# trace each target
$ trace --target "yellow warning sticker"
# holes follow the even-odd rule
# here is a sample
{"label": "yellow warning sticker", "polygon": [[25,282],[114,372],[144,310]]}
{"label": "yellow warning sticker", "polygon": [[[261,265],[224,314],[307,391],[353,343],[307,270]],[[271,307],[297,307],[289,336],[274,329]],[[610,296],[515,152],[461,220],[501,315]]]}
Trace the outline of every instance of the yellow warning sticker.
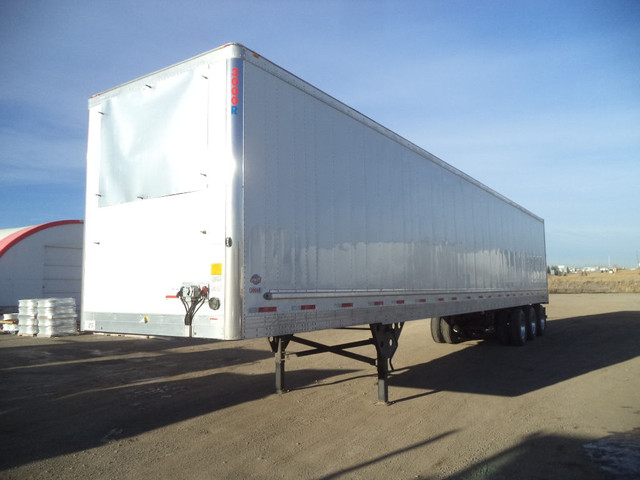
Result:
{"label": "yellow warning sticker", "polygon": [[212,264],[211,265],[211,275],[222,275],[222,263],[214,263]]}

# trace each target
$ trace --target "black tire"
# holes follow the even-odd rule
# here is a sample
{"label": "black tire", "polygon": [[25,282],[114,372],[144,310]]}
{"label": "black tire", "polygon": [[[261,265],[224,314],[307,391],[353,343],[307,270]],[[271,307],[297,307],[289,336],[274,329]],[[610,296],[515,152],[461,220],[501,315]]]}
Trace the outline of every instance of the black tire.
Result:
{"label": "black tire", "polygon": [[523,346],[526,341],[526,334],[525,315],[522,309],[518,308],[510,310],[509,319],[509,332],[510,344],[516,346]]}
{"label": "black tire", "polygon": [[455,317],[441,317],[440,328],[442,336],[445,342],[449,344],[456,344],[460,342],[460,338],[459,334],[455,330]]}
{"label": "black tire", "polygon": [[540,336],[544,335],[546,328],[547,320],[546,313],[546,309],[542,305],[538,304],[534,306],[534,310],[536,315],[536,323],[537,327],[536,334]]}
{"label": "black tire", "polygon": [[510,344],[509,333],[509,310],[502,310],[496,313],[495,326],[496,335],[500,342],[506,345]]}
{"label": "black tire", "polygon": [[431,332],[434,342],[439,343],[445,343],[445,340],[442,334],[441,325],[441,317],[431,317]]}
{"label": "black tire", "polygon": [[523,309],[525,316],[526,340],[530,341],[536,338],[537,327],[536,314],[534,309],[531,305]]}

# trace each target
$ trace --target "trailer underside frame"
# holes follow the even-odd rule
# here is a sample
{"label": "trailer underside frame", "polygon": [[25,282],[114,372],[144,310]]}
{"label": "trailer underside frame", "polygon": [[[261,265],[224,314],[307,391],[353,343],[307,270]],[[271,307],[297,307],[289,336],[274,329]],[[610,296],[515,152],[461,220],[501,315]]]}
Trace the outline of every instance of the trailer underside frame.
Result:
{"label": "trailer underside frame", "polygon": [[[269,337],[268,341],[275,358],[275,385],[277,394],[286,392],[285,371],[285,362],[287,357],[292,356],[300,357],[324,353],[331,353],[339,355],[377,367],[378,385],[378,402],[389,406],[388,386],[389,372],[393,370],[392,359],[398,347],[399,338],[405,323],[384,324],[378,323],[368,325],[371,333],[371,338],[363,340],[335,345],[326,345],[290,334],[279,336]],[[368,357],[348,350],[368,345],[374,345],[376,349],[376,358]],[[297,352],[286,352],[287,347],[292,342],[310,347],[310,349]]]}

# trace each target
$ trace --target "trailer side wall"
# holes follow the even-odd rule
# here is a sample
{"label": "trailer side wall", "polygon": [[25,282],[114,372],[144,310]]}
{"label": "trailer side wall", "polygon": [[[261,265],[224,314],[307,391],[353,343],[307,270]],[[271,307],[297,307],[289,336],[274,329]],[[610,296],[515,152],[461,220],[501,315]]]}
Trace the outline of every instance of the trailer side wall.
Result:
{"label": "trailer side wall", "polygon": [[244,317],[245,337],[271,335],[381,320],[422,318],[445,307],[445,313],[472,311],[484,303],[508,306],[546,300],[544,225],[538,218],[446,167],[428,154],[408,147],[375,125],[351,114],[247,61],[245,68],[244,170],[245,290]]}

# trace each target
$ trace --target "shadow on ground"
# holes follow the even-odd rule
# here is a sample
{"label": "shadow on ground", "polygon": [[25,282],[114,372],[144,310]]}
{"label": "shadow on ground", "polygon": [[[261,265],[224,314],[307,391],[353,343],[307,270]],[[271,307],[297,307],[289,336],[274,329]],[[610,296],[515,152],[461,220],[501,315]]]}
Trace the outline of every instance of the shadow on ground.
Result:
{"label": "shadow on ground", "polygon": [[[594,442],[589,439],[564,436],[536,434],[530,435],[517,445],[481,461],[475,462],[467,469],[449,476],[448,480],[523,480],[546,479],[615,480],[630,480],[640,478],[640,437],[637,430],[626,434],[615,435]],[[376,465],[399,458],[409,451],[418,451],[431,443],[435,443],[457,431],[453,431],[389,452],[383,455],[321,477],[322,480],[329,480],[359,475],[363,478],[374,477]],[[418,475],[410,478],[427,480],[434,477]],[[439,467],[446,471],[446,467],[442,460],[433,467]],[[468,452],[452,452],[452,455],[465,456]],[[620,437],[626,441],[620,442]]]}
{"label": "shadow on ground", "polygon": [[[0,443],[12,446],[12,454],[2,456],[2,469],[99,446],[113,439],[130,437],[185,420],[271,395],[274,389],[274,376],[271,367],[258,376],[236,373],[226,367],[262,361],[272,356],[265,344],[265,350],[248,349],[246,343],[219,343],[201,340],[129,339],[125,338],[105,339],[86,337],[39,343],[33,340],[0,342]],[[504,396],[517,396],[634,358],[640,354],[640,312],[619,312],[550,321],[547,334],[520,348],[503,346],[489,339],[429,362],[399,369],[390,378],[390,397],[398,403],[435,391],[451,391]],[[544,444],[561,446],[570,440],[531,438],[520,447],[479,465],[476,469],[456,478],[477,478],[480,471],[492,471],[496,465],[516,465],[512,459],[526,459],[528,451]],[[375,378],[375,369],[354,363],[354,370],[296,370],[287,372],[287,383],[294,388],[305,388],[345,374],[368,372]],[[394,386],[414,388],[421,393],[402,399],[394,399]],[[512,471],[501,467],[496,472]]]}
{"label": "shadow on ground", "polygon": [[[0,469],[6,469],[39,460],[67,454],[100,446],[110,441],[130,437],[172,424],[271,395],[274,390],[274,375],[271,369],[260,375],[248,375],[228,371],[225,367],[261,361],[272,357],[265,342],[265,350],[250,349],[240,343],[217,344],[214,349],[206,349],[209,342],[199,341],[153,339],[143,340],[114,337],[92,341],[90,337],[57,340],[38,346],[37,340],[25,339],[30,345],[16,338],[18,347],[0,348],[1,367],[0,373],[0,444],[11,446],[11,455],[2,455]],[[292,384],[303,387],[352,371],[342,370],[316,370],[287,372],[288,379]],[[191,351],[183,351],[195,345],[201,345]]]}
{"label": "shadow on ground", "polygon": [[[528,437],[518,445],[477,463],[462,472],[452,476],[449,480],[480,480],[541,479],[545,478],[568,479],[629,480],[639,478],[640,470],[633,454],[633,445],[627,450],[619,452],[620,456],[616,458],[607,457],[593,458],[588,447],[594,443],[586,439],[553,435],[544,435],[536,434]],[[555,459],[551,463],[548,459]]]}
{"label": "shadow on ground", "polygon": [[[553,385],[584,374],[629,360],[640,355],[640,312],[617,312],[606,314],[578,317],[549,322],[546,334],[521,347],[507,347],[492,339],[483,341],[477,344],[426,363],[398,369],[392,376],[390,382],[390,395],[393,396],[393,385],[428,391],[448,391],[513,397]],[[404,399],[392,399],[399,403],[421,395],[417,394]]]}

